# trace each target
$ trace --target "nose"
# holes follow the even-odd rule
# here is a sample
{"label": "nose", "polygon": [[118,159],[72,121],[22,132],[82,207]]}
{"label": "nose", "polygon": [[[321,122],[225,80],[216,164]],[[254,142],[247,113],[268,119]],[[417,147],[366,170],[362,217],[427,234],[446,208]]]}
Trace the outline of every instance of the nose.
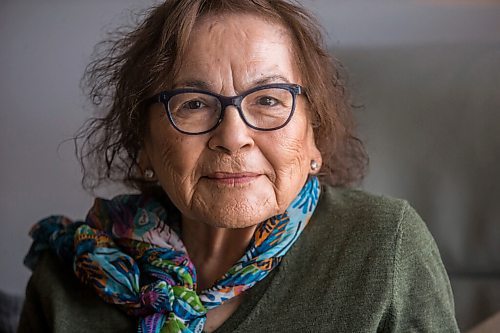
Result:
{"label": "nose", "polygon": [[246,125],[235,106],[229,106],[225,109],[223,121],[211,132],[210,131],[211,136],[208,142],[209,149],[222,152],[228,154],[233,154],[242,150],[250,148],[255,144],[252,136],[254,131]]}

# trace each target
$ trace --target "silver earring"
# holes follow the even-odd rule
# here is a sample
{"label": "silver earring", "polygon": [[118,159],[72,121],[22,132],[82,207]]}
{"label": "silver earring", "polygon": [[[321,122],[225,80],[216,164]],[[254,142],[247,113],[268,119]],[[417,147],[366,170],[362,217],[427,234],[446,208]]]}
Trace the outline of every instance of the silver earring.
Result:
{"label": "silver earring", "polygon": [[147,168],[146,170],[145,168],[144,174],[145,178],[150,180],[154,178],[155,174],[153,170],[149,168]]}
{"label": "silver earring", "polygon": [[313,160],[312,160],[310,164],[311,170],[316,171],[318,169],[319,165],[317,161]]}

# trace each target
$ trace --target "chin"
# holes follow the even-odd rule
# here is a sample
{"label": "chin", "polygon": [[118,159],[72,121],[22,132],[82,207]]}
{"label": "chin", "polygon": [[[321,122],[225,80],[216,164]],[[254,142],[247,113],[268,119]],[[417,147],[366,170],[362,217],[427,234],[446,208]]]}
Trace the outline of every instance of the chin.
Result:
{"label": "chin", "polygon": [[279,213],[274,209],[265,209],[266,207],[262,205],[246,205],[241,203],[235,206],[229,205],[211,207],[210,211],[205,213],[200,220],[209,225],[220,228],[229,228],[233,229],[246,228],[256,225]]}
{"label": "chin", "polygon": [[[236,188],[229,189],[224,187],[216,189],[211,188],[204,191],[197,192],[189,206],[191,212],[186,212],[196,220],[215,227],[224,228],[244,228],[254,226],[279,213],[279,208],[274,191],[263,185],[257,188],[250,187]],[[216,190],[217,196],[212,195]]]}

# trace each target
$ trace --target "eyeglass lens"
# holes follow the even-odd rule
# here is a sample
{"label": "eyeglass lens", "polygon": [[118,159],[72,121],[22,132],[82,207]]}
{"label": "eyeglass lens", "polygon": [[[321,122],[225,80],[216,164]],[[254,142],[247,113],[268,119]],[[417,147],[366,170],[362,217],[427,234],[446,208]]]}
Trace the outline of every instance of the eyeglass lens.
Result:
{"label": "eyeglass lens", "polygon": [[[209,130],[215,126],[219,120],[222,110],[221,103],[217,97],[208,94],[197,92],[195,93],[189,92],[177,94],[171,97],[168,103],[169,112],[176,127],[183,131],[193,133],[197,133]],[[271,129],[279,127],[285,123],[290,116],[293,106],[293,94],[286,89],[278,88],[267,88],[252,92],[243,98],[241,104],[241,112],[243,113],[244,119],[249,125],[259,129]]]}

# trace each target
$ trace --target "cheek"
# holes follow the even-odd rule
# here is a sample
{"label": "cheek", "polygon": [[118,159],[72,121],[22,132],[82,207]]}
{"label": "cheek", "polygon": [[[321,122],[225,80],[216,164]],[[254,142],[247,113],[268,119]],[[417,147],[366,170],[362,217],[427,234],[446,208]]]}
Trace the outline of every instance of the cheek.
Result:
{"label": "cheek", "polygon": [[310,145],[308,141],[310,138],[307,125],[303,123],[291,123],[292,126],[283,128],[283,130],[275,132],[269,139],[266,144],[262,145],[261,149],[266,158],[272,166],[275,178],[274,183],[277,201],[282,210],[286,209],[289,204],[298,193],[305,182],[309,174],[310,158]]}
{"label": "cheek", "polygon": [[[180,135],[174,132],[176,129],[165,128],[171,124],[162,122],[151,125],[151,132],[150,139],[147,144],[147,152],[158,179],[163,188],[175,205],[183,207],[188,205],[192,194],[194,185],[196,180],[198,160],[202,152],[204,146],[199,137],[192,137]],[[189,154],[185,153],[189,150]]]}
{"label": "cheek", "polygon": [[167,173],[165,169],[176,174],[180,174],[190,170],[190,160],[195,154],[184,154],[185,146],[193,147],[192,151],[195,152],[197,145],[189,142],[190,137],[183,135],[175,130],[171,125],[162,107],[159,107],[151,112],[150,118],[149,137],[147,143],[148,154],[155,168],[156,174],[162,174]]}
{"label": "cheek", "polygon": [[[297,113],[291,122],[284,128],[275,132],[272,138],[272,144],[267,145],[262,149],[268,149],[273,151],[268,155],[277,170],[286,170],[293,173],[298,172],[304,172],[303,167],[304,166],[309,164],[311,130],[307,120],[303,114],[303,112],[297,112]],[[289,177],[296,177],[298,174],[290,174]],[[305,172],[307,173],[307,168]]]}
{"label": "cheek", "polygon": [[277,181],[292,181],[297,180],[299,182],[307,177],[308,173],[308,159],[307,152],[304,146],[304,140],[293,138],[287,138],[287,140],[280,145],[274,146],[279,150],[278,158],[273,160],[272,163],[276,172]]}
{"label": "cheek", "polygon": [[194,155],[188,154],[182,154],[183,148],[185,144],[182,139],[174,137],[168,138],[162,138],[155,143],[155,147],[159,148],[154,150],[156,150],[157,160],[157,167],[161,169],[165,167],[169,167],[175,174],[185,174],[189,170],[190,158]]}
{"label": "cheek", "polygon": [[177,149],[180,139],[175,136],[170,134],[168,130],[162,130],[166,124],[162,122],[151,126],[151,130],[150,139],[147,143],[147,151],[156,173],[160,177],[169,172],[166,171],[172,171],[178,168],[177,164],[180,161],[172,157],[177,156]]}

